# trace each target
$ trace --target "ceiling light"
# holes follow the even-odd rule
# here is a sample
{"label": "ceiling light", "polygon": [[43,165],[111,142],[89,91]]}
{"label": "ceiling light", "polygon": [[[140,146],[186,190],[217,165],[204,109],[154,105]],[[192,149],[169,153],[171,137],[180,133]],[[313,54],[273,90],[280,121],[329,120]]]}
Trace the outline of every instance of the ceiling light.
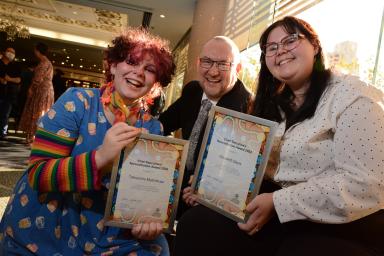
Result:
{"label": "ceiling light", "polygon": [[83,65],[80,65],[80,68],[83,68]]}
{"label": "ceiling light", "polygon": [[72,62],[71,66],[73,67],[74,65]]}
{"label": "ceiling light", "polygon": [[63,65],[66,63],[62,62],[60,63]]}
{"label": "ceiling light", "polygon": [[[33,27],[29,27],[29,30],[31,34],[39,36],[57,39],[62,39],[60,40],[75,42],[83,44],[91,45],[105,48],[108,46],[108,42],[94,39],[85,37],[78,36],[70,34],[62,33],[54,31],[37,28]],[[80,51],[77,48],[76,51]]]}
{"label": "ceiling light", "polygon": [[23,58],[22,61],[25,62],[27,60]]}
{"label": "ceiling light", "polygon": [[160,13],[160,18],[165,18],[165,15],[161,14]]}
{"label": "ceiling light", "polygon": [[68,56],[65,58],[70,59],[70,57]]}

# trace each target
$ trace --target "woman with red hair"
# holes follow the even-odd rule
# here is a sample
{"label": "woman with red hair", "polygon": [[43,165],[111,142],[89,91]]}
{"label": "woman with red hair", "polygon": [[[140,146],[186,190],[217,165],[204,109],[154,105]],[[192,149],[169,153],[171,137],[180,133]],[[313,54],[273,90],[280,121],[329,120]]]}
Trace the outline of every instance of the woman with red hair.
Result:
{"label": "woman with red hair", "polygon": [[129,29],[115,38],[105,52],[105,61],[107,69],[107,83],[100,89],[71,88],[65,92],[48,112],[40,119],[32,149],[28,168],[17,184],[0,225],[0,254],[9,255],[116,255],[169,255],[168,245],[162,233],[162,226],[157,223],[149,223],[135,226],[130,230],[104,226],[103,218],[108,184],[113,160],[125,146],[135,140],[143,130],[156,134],[162,134],[161,124],[148,113],[148,106],[152,101],[150,92],[155,84],[167,87],[175,68],[167,42],[141,29]]}

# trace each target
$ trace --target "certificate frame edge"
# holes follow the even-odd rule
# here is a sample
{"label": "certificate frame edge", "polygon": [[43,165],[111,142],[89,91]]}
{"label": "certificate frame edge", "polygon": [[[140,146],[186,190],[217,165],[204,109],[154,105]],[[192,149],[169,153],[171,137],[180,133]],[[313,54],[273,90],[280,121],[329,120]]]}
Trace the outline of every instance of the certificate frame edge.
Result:
{"label": "certificate frame edge", "polygon": [[[203,156],[205,151],[208,138],[213,122],[214,117],[216,112],[232,116],[236,118],[241,119],[263,125],[270,127],[270,131],[266,141],[265,149],[263,153],[263,158],[261,163],[256,173],[256,178],[254,184],[255,188],[250,197],[251,200],[259,193],[260,187],[263,180],[261,179],[264,175],[266,166],[268,162],[269,157],[272,146],[273,139],[277,129],[278,124],[277,122],[261,118],[240,112],[217,106],[212,107],[208,116],[207,124],[205,129],[203,138],[194,172],[192,183],[192,188],[195,194],[197,192],[196,188],[197,178],[199,174]],[[245,222],[249,219],[249,214],[245,215],[244,219],[232,214],[204,200],[199,196],[197,198],[197,202],[220,213],[221,214],[235,221],[240,222]]]}
{"label": "certificate frame edge", "polygon": [[[168,228],[163,228],[163,232],[168,233],[172,233],[177,211],[182,182],[189,143],[189,141],[160,135],[142,133],[138,138],[163,142],[171,144],[175,144],[182,145],[183,147],[181,158],[180,162],[179,175],[177,179],[175,192],[174,201],[172,205],[172,213],[170,217],[169,224]],[[121,151],[118,157],[115,158],[112,169],[110,185],[108,189],[108,193],[106,207],[104,217],[105,225],[110,226],[125,228],[132,228],[135,224],[129,224],[111,220],[108,219],[111,215],[112,202],[113,196],[115,192],[117,176],[119,169],[119,163],[122,157],[122,153],[129,154],[135,146],[130,147],[126,145]]]}
{"label": "certificate frame edge", "polygon": [[[259,166],[259,170],[257,170],[256,174],[256,178],[254,184],[255,184],[255,188],[250,197],[250,201],[251,200],[259,194],[261,185],[263,181],[263,178],[265,174],[265,172],[272,148],[273,144],[274,137],[276,133],[278,124],[277,122],[270,121],[274,123],[270,128],[270,132],[268,137],[267,138],[265,148],[265,152],[264,150],[263,156],[266,155],[266,157],[263,157],[261,164]],[[251,214],[247,213],[244,218],[243,222],[247,222],[248,219],[250,215]]]}

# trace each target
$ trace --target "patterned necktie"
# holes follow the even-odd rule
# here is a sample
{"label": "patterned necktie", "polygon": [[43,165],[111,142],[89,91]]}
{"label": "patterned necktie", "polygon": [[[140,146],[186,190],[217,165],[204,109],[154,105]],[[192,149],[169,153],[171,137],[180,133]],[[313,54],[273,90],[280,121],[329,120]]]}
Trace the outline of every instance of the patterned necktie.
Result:
{"label": "patterned necktie", "polygon": [[202,129],[207,120],[208,114],[209,111],[212,105],[212,104],[208,99],[204,99],[202,102],[201,108],[190,135],[189,142],[188,156],[187,157],[186,164],[187,170],[194,170],[195,164],[194,157],[196,149],[200,135]]}

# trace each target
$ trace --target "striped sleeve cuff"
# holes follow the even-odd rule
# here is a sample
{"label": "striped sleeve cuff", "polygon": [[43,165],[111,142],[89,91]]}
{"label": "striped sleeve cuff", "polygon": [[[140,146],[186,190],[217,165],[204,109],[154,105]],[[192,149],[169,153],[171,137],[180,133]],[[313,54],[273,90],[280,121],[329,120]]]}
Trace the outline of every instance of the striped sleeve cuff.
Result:
{"label": "striped sleeve cuff", "polygon": [[101,188],[101,179],[95,163],[95,151],[86,152],[76,156],[69,156],[75,141],[73,138],[68,138],[39,129],[36,135],[36,139],[31,151],[30,164],[28,168],[29,174],[29,184],[35,189],[42,192],[55,191],[65,192],[76,191],[83,191],[96,190]]}

